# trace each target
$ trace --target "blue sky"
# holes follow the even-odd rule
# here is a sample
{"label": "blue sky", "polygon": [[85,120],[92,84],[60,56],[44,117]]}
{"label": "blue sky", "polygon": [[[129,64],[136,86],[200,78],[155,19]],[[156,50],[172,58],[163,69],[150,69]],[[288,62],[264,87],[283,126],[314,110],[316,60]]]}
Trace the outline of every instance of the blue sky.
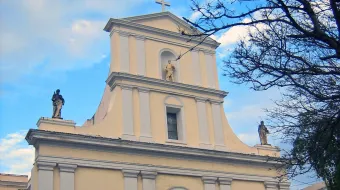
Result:
{"label": "blue sky", "polygon": [[[0,160],[0,172],[21,173],[26,173],[30,170],[33,157],[33,149],[27,145],[23,138],[28,129],[35,128],[37,120],[41,117],[50,117],[52,112],[51,98],[53,91],[59,88],[66,101],[62,114],[64,118],[74,120],[78,125],[82,125],[85,120],[92,117],[100,101],[108,74],[110,57],[109,52],[109,34],[102,30],[110,17],[115,18],[160,12],[162,8],[152,0],[61,0],[57,1],[45,0],[1,0],[0,5],[1,22],[0,41],[0,135],[0,154],[4,155]],[[245,35],[246,31],[244,28],[234,28],[222,34],[215,36],[222,44],[218,51],[219,79],[221,88],[229,93],[224,104],[226,115],[233,130],[246,144],[253,145],[259,143],[257,132],[257,127],[260,121],[266,117],[263,108],[269,108],[273,106],[272,100],[279,98],[279,92],[275,89],[264,92],[254,92],[244,85],[237,85],[230,83],[228,78],[221,76],[221,61],[240,36]],[[190,2],[186,0],[170,0],[171,6],[168,10],[177,15],[194,19],[195,15],[190,10]],[[270,144],[279,145],[279,140],[270,137]]]}

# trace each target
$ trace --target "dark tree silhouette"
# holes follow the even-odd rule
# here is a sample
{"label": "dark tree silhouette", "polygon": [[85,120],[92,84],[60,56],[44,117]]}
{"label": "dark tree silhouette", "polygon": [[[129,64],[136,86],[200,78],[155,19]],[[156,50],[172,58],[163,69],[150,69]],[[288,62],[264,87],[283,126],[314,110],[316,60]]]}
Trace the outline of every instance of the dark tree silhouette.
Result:
{"label": "dark tree silhouette", "polygon": [[[287,175],[291,177],[308,172],[312,170],[325,181],[329,189],[340,189],[340,2],[336,0],[261,0],[249,2],[233,0],[212,0],[202,4],[192,0],[192,10],[201,16],[195,21],[186,18],[182,18],[200,31],[188,33],[182,30],[182,34],[195,38],[205,39],[209,36],[223,32],[235,26],[245,26],[249,28],[248,37],[239,41],[233,50],[224,61],[224,67],[225,75],[229,76],[233,82],[239,84],[248,83],[255,91],[261,91],[273,88],[280,88],[282,92],[282,100],[276,102],[277,107],[268,111],[269,121],[271,130],[278,133],[286,143],[290,143],[294,147],[285,153],[280,161],[286,164],[285,169]],[[232,10],[234,6],[241,7],[242,11]]]}

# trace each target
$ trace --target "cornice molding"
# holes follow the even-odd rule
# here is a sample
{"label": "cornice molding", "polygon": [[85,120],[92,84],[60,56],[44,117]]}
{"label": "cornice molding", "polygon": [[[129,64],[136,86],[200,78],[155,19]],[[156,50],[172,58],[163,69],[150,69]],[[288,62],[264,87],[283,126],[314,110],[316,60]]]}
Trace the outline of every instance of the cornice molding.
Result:
{"label": "cornice molding", "polygon": [[150,89],[149,88],[141,87],[137,87],[138,91],[144,93],[149,93],[150,91]]}
{"label": "cornice molding", "polygon": [[145,41],[145,38],[147,37],[143,36],[139,36],[135,35],[135,37],[136,39],[141,41]]}
{"label": "cornice molding", "polygon": [[148,175],[152,175],[156,172],[158,174],[179,175],[204,178],[206,180],[214,180],[218,178],[220,181],[224,181],[235,180],[252,181],[261,182],[265,182],[273,184],[278,184],[279,180],[275,177],[247,174],[242,174],[218,171],[197,169],[177,167],[164,166],[158,165],[146,164],[142,164],[122,162],[99,160],[84,159],[78,158],[66,157],[44,156],[40,155],[36,160],[39,161],[74,164],[80,167],[85,167],[103,169],[121,170],[126,173],[126,175],[134,177],[140,173],[143,175],[143,171],[149,173]]}
{"label": "cornice molding", "polygon": [[213,56],[214,54],[214,53],[210,51],[206,51],[202,50],[204,54]]}
{"label": "cornice molding", "polygon": [[220,177],[219,176],[218,180],[221,185],[231,185],[232,181],[232,178]]}
{"label": "cornice molding", "polygon": [[56,163],[50,162],[45,162],[41,161],[39,162],[38,160],[37,164],[38,170],[53,171],[55,166],[56,166]]}
{"label": "cornice molding", "polygon": [[[122,26],[126,28],[131,29],[142,31],[162,36],[170,37],[175,39],[179,39],[184,41],[188,41],[189,40],[192,42],[196,43],[200,43],[201,41],[197,39],[191,39],[190,37],[186,36],[183,35],[178,32],[175,32],[157,28],[140,24],[130,21],[126,19],[118,19],[110,18],[105,27],[104,26],[104,31],[109,32],[111,33],[114,27],[114,26],[118,26],[121,28]],[[221,44],[215,41],[216,40],[208,39],[210,40],[206,40],[202,43],[201,44],[205,46],[211,47],[215,49]]]}
{"label": "cornice molding", "polygon": [[202,179],[203,183],[206,184],[215,184],[217,180],[217,177],[205,176],[203,176]]}
{"label": "cornice molding", "polygon": [[[67,146],[79,148],[99,150],[111,152],[113,150],[127,153],[140,154],[145,154],[166,157],[170,155],[174,157],[192,159],[204,161],[217,161],[247,164],[256,165],[260,165],[266,167],[273,167],[281,164],[277,161],[268,159],[270,157],[264,156],[231,152],[214,150],[210,150],[197,148],[181,146],[164,144],[133,141],[86,135],[66,133],[49,131],[34,129],[30,129],[26,135],[26,139],[29,144],[35,146],[41,143],[59,146]],[[55,163],[51,163],[39,162],[37,167],[46,165],[49,169],[55,166]]]}
{"label": "cornice molding", "polygon": [[203,102],[204,103],[208,101],[208,99],[204,98],[196,97],[195,100],[196,98],[196,102]]}
{"label": "cornice molding", "polygon": [[212,99],[208,100],[212,103],[211,104],[219,105],[223,103],[223,102],[215,100],[210,100]]}
{"label": "cornice molding", "polygon": [[[127,86],[127,84],[123,84],[122,81],[130,81],[142,84],[150,84],[156,86],[165,87],[173,89],[177,89],[185,91],[193,92],[201,94],[213,95],[219,98],[223,98],[227,96],[228,92],[223,91],[210,88],[207,88],[199,86],[187,84],[176,82],[172,82],[155,78],[145,77],[146,76],[135,75],[127,73],[117,72],[112,72],[106,81],[106,83],[111,87],[111,91],[115,86],[120,86],[124,85]],[[212,100],[210,101],[222,103],[224,101],[218,100]],[[150,90],[156,90],[151,88],[150,88]],[[135,87],[138,88],[138,86]],[[173,91],[172,94],[174,93]]]}
{"label": "cornice molding", "polygon": [[71,164],[58,164],[58,165],[60,172],[63,172],[74,173],[77,167],[77,165]]}
{"label": "cornice molding", "polygon": [[120,31],[117,33],[121,36],[125,37],[129,37],[130,35],[130,33],[125,31]]}
{"label": "cornice molding", "polygon": [[157,172],[155,171],[141,171],[141,175],[143,179],[156,179],[157,175]]}
{"label": "cornice molding", "polygon": [[125,90],[133,90],[131,89],[134,88],[129,85],[122,85],[124,84],[120,85],[121,88]]}
{"label": "cornice molding", "polygon": [[124,177],[133,178],[137,178],[139,173],[141,172],[138,170],[124,169],[122,171]]}

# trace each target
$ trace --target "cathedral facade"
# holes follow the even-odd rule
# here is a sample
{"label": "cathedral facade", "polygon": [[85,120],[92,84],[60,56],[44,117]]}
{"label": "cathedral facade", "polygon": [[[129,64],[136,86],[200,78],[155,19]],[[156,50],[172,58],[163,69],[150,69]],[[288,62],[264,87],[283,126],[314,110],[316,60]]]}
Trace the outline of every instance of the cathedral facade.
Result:
{"label": "cathedral facade", "polygon": [[[229,125],[223,109],[223,100],[228,93],[219,89],[216,61],[216,49],[219,43],[209,38],[189,52],[183,55],[188,50],[199,43],[199,39],[190,39],[180,34],[179,29],[190,32],[194,29],[170,12],[157,13],[119,19],[110,19],[103,30],[109,33],[111,60],[110,69],[102,99],[93,117],[85,122],[82,126],[78,126],[71,120],[41,117],[37,123],[38,129],[31,129],[26,136],[27,142],[35,147],[35,161],[29,184],[30,190],[235,190],[289,190],[289,182],[281,182],[275,177],[279,175],[275,169],[280,163],[268,160],[268,156],[279,157],[279,148],[268,145],[247,146],[238,139]],[[181,59],[176,59],[181,55]]]}

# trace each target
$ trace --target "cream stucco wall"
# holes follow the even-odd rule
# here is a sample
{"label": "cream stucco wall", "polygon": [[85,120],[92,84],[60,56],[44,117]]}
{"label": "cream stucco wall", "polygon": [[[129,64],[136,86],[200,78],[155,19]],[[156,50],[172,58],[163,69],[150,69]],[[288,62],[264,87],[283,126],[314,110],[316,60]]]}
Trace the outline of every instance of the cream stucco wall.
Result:
{"label": "cream stucco wall", "polygon": [[0,173],[0,180],[3,181],[21,182],[27,182],[28,180],[28,176],[21,175],[17,175],[5,174]]}
{"label": "cream stucco wall", "polygon": [[159,175],[157,176],[156,185],[156,189],[159,190],[169,190],[170,188],[177,187],[181,187],[185,188],[189,190],[204,190],[202,179],[198,177],[179,176],[171,175]]}
{"label": "cream stucco wall", "polygon": [[75,190],[92,190],[99,189],[97,190],[103,189],[101,190],[107,189],[124,190],[124,183],[123,176],[121,172],[122,171],[114,170],[95,169],[93,168],[78,168],[76,169],[75,178]]}
{"label": "cream stucco wall", "polygon": [[12,187],[6,186],[8,187],[4,186],[0,186],[0,190],[17,190],[20,188],[16,187]]}
{"label": "cream stucco wall", "polygon": [[238,180],[233,180],[231,185],[231,189],[234,190],[263,190],[265,189],[264,184],[265,183],[257,182],[242,181]]}
{"label": "cream stucco wall", "polygon": [[185,27],[180,24],[178,24],[168,18],[160,18],[144,19],[136,21],[135,22],[140,24],[166,30],[175,32],[179,32],[179,29],[183,29],[187,30],[189,29]]}

